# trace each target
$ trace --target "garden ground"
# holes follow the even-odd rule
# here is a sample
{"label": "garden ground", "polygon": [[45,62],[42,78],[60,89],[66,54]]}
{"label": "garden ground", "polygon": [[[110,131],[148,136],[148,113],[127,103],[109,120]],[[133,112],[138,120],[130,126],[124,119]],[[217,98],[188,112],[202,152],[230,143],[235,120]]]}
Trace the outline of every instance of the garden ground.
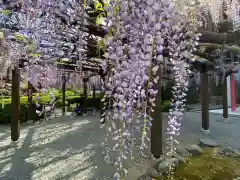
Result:
{"label": "garden ground", "polygon": [[[62,117],[43,122],[42,124],[28,125],[22,125],[20,140],[16,143],[11,143],[10,138],[9,126],[0,126],[0,179],[3,180],[104,180],[113,179],[112,176],[114,169],[111,164],[106,164],[103,160],[101,141],[104,135],[104,129],[99,129],[99,113],[95,116],[81,117],[73,119],[66,117]],[[220,123],[221,115],[210,115],[211,138],[221,145],[240,149],[240,118],[232,118],[232,124]],[[198,143],[199,138],[203,136],[200,131],[201,127],[201,114],[194,112],[186,112],[179,140],[182,145],[194,144]],[[133,167],[129,168],[129,180],[134,180],[146,169],[145,165],[153,163],[153,160],[145,158],[139,156],[135,156]],[[166,113],[164,116],[164,129],[166,129],[167,121]]]}

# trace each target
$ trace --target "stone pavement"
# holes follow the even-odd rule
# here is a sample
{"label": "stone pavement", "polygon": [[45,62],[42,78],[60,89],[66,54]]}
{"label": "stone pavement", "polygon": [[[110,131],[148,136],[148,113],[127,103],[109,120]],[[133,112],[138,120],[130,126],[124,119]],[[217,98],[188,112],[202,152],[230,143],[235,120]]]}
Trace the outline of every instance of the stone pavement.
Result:
{"label": "stone pavement", "polygon": [[[9,126],[0,126],[0,179],[3,180],[109,180],[113,180],[114,167],[110,164],[106,164],[103,160],[101,141],[104,135],[104,129],[99,129],[99,113],[95,116],[73,118],[67,117],[63,117],[52,120],[46,121],[41,124],[29,125],[21,125],[21,136],[18,143],[11,143],[10,138]],[[221,115],[210,115],[210,122],[211,132],[210,137],[220,145],[229,146],[240,149],[240,118],[232,118],[232,124],[217,122],[221,119]],[[201,125],[201,120],[200,113],[192,112],[187,112],[185,116],[179,139],[181,145],[196,144],[203,135],[200,133]],[[129,176],[126,180],[133,180],[146,170],[147,166],[154,162],[153,159],[140,157],[135,150],[135,160],[129,164],[133,165],[129,169]],[[164,113],[164,131],[167,126],[167,115]]]}

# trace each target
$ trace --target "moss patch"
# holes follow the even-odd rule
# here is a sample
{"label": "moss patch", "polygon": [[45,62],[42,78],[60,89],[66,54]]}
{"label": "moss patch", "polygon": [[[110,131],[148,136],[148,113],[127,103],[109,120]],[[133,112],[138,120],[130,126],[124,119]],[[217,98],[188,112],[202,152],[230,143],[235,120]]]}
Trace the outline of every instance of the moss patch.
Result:
{"label": "moss patch", "polygon": [[199,156],[195,156],[188,158],[185,164],[181,164],[181,165],[177,167],[175,174],[174,172],[174,177],[171,178],[167,177],[162,177],[157,180],[165,180],[169,179],[180,180],[232,180],[238,177],[240,177],[240,158],[232,158],[220,155],[216,155],[215,150],[211,149],[204,149],[204,153],[203,154]]}

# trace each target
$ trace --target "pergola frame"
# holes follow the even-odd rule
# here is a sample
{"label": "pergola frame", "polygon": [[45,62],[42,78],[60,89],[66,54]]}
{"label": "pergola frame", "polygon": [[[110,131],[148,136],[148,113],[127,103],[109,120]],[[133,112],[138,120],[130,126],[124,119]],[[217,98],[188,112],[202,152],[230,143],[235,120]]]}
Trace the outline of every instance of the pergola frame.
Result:
{"label": "pergola frame", "polygon": [[[201,43],[210,43],[207,49],[211,51],[212,50],[223,46],[229,44],[238,44],[240,40],[240,30],[233,31],[229,31],[229,27],[230,22],[225,20],[220,23],[222,31],[220,32],[213,32],[213,28],[203,29],[199,29],[199,31],[202,35],[199,42]],[[159,158],[162,154],[163,144],[162,137],[161,139],[163,133],[162,129],[161,102],[161,90],[163,77],[162,75],[161,68],[159,68],[160,79],[156,86],[159,92],[156,97],[157,105],[155,108],[155,111],[152,115],[153,121],[151,129],[151,150],[154,157]],[[209,105],[208,96],[209,98],[208,89],[208,70],[213,69],[214,65],[211,61],[205,60],[202,62],[197,60],[193,65],[195,68],[200,70],[201,76],[201,82],[200,86],[201,92],[202,118],[202,128],[206,133],[209,129],[209,114],[208,109]],[[103,26],[96,25],[93,18],[88,18],[88,24],[80,30],[102,38],[107,34]],[[227,104],[227,93],[226,80],[224,80],[223,87],[223,104],[224,110],[223,117],[228,119]],[[19,137],[19,125],[16,125],[19,123],[18,118],[14,116],[12,120],[12,134],[18,134],[18,136],[12,135],[12,137]],[[89,42],[88,47],[96,50],[96,44]],[[206,59],[206,53],[194,52],[202,57]],[[14,114],[18,114],[20,109],[14,108]],[[13,83],[12,88],[17,86],[15,81],[12,81]],[[86,71],[93,71],[90,67],[86,68]],[[91,10],[86,10],[88,14],[92,14]],[[14,107],[19,107],[19,104],[16,104]],[[15,102],[19,103],[17,97]],[[13,140],[17,140],[19,138],[12,138]],[[16,95],[16,90],[12,93]],[[217,47],[212,45],[217,44]],[[231,51],[231,48],[227,49]],[[106,75],[103,76],[103,80]],[[209,51],[207,53],[209,55]],[[208,44],[201,44],[206,45]]]}

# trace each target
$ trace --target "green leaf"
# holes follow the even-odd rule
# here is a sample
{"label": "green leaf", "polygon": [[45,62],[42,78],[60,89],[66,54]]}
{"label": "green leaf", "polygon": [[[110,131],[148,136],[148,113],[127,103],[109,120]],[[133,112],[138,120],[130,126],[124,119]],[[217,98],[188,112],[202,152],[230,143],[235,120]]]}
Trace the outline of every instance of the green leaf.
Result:
{"label": "green leaf", "polygon": [[3,39],[4,37],[4,36],[3,32],[0,32],[0,39]]}
{"label": "green leaf", "polygon": [[104,10],[101,3],[96,0],[94,0],[94,7],[96,11],[100,11],[104,12]]}
{"label": "green leaf", "polygon": [[9,10],[5,9],[6,10],[2,10],[2,14],[7,16],[8,14],[9,16]]}

